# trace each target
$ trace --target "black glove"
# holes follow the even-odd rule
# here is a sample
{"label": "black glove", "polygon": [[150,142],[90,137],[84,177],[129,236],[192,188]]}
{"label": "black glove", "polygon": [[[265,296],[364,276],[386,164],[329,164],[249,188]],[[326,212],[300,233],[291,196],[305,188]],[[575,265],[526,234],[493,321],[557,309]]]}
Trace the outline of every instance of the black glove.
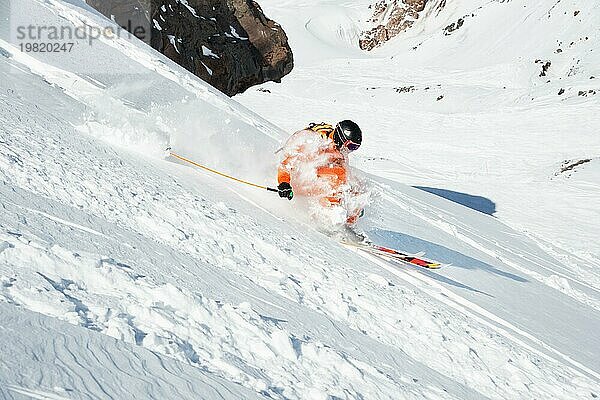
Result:
{"label": "black glove", "polygon": [[286,198],[291,201],[294,195],[292,188],[290,184],[286,182],[282,182],[282,183],[278,185],[278,193],[281,198]]}

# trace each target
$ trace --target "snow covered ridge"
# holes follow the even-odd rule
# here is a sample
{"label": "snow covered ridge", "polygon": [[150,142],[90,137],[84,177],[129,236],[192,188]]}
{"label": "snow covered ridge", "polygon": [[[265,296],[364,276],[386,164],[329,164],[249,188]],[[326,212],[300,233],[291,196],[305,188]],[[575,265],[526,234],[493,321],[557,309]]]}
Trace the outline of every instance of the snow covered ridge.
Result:
{"label": "snow covered ridge", "polygon": [[[546,0],[533,4],[523,0],[379,0],[368,5],[369,15],[365,20],[358,44],[361,49],[371,51],[399,36],[412,37],[425,33],[429,38],[440,35],[447,36],[459,34],[464,37],[473,34],[475,30],[482,34],[488,24],[495,24],[501,20],[508,22],[495,28],[510,35],[518,33],[522,37],[527,36],[525,31],[529,32],[529,38],[540,38],[544,35],[550,37],[559,37],[561,32],[555,25],[564,26],[572,25],[571,30],[579,25],[585,33],[579,37],[571,35],[567,43],[559,40],[554,43],[555,55],[565,51],[564,47],[572,47],[580,40],[589,40],[596,35],[590,20],[595,18],[597,6],[594,2],[584,3],[569,1]],[[483,40],[490,47],[504,40]],[[500,14],[503,18],[488,18],[490,13]],[[522,21],[517,25],[511,25],[510,21]],[[469,29],[465,32],[465,26],[480,26]],[[535,19],[523,18],[528,13]],[[541,42],[552,43],[551,41],[537,39]],[[423,43],[416,43],[415,50]],[[452,44],[452,40],[447,40],[446,44]],[[515,43],[517,48],[522,45]]]}
{"label": "snow covered ridge", "polygon": [[[598,336],[598,297],[599,279],[595,266],[560,261],[521,234],[492,218],[407,186],[377,177],[368,178],[380,196],[360,223],[373,239],[411,251],[422,251],[454,265],[439,272],[424,273],[351,251],[308,226],[297,203],[283,202],[274,195],[241,187],[162,158],[167,145],[192,158],[244,178],[271,185],[275,177],[275,151],[286,134],[148,47],[124,38],[102,38],[79,59],[22,53],[5,40],[0,41],[0,301],[1,351],[0,397],[25,395],[52,398],[133,398],[418,399],[593,398],[598,396]],[[104,20],[70,3],[25,1],[29,14],[44,21],[94,24]],[[75,63],[100,62],[106,73],[80,73]],[[297,114],[280,112],[290,100],[270,110],[275,118],[291,118]],[[582,177],[594,169],[577,172]]]}

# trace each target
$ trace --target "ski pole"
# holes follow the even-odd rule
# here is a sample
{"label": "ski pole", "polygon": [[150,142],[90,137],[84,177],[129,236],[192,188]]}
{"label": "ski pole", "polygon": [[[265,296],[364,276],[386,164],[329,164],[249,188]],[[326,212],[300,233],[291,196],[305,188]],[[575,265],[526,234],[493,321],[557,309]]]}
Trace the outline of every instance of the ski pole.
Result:
{"label": "ski pole", "polygon": [[272,192],[279,193],[278,189],[256,184],[251,182],[246,181],[226,174],[210,168],[195,162],[179,155],[173,152],[169,151],[169,155],[202,169],[221,176],[235,181],[244,184]]}

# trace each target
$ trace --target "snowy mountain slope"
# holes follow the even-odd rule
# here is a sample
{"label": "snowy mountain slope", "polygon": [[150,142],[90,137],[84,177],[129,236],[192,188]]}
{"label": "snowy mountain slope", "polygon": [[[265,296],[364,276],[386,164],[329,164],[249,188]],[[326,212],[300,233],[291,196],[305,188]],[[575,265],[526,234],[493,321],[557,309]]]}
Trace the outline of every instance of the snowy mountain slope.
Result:
{"label": "snowy mountain slope", "polygon": [[[199,215],[192,219],[194,224],[181,223],[178,227],[186,229],[181,233],[177,233],[169,222],[163,227],[159,222],[167,210],[181,209],[175,205],[165,209],[159,209],[159,214],[152,214],[151,219],[156,225],[155,230],[148,230],[145,220],[133,219],[137,233],[125,232],[112,224],[92,217],[85,212],[72,209],[36,196],[29,192],[23,192],[15,195],[13,189],[3,194],[3,205],[10,212],[2,224],[9,227],[3,239],[8,270],[2,275],[17,272],[5,291],[5,297],[23,306],[83,325],[95,330],[100,330],[125,341],[136,342],[143,336],[139,343],[161,353],[166,354],[181,360],[195,361],[194,353],[188,355],[186,342],[190,343],[195,351],[206,351],[212,346],[198,341],[202,336],[199,331],[192,335],[178,331],[180,325],[190,330],[191,313],[184,311],[187,307],[197,308],[195,303],[201,300],[193,297],[187,301],[181,291],[170,285],[158,286],[152,282],[151,277],[164,282],[170,276],[174,278],[178,287],[190,287],[198,290],[197,284],[212,286],[208,290],[203,287],[199,292],[205,295],[212,292],[220,299],[227,297],[229,291],[239,291],[239,284],[235,284],[236,290],[226,287],[216,278],[209,278],[215,273],[214,266],[219,265],[226,266],[230,263],[227,256],[211,262],[212,267],[207,266],[198,271],[200,260],[191,260],[174,270],[171,260],[180,258],[175,250],[156,248],[156,244],[149,243],[144,245],[147,240],[141,233],[154,237],[161,242],[166,241],[176,247],[198,246],[196,250],[192,247],[186,251],[194,254],[203,253],[204,257],[211,256],[210,246],[217,246],[224,251],[229,244],[210,243],[208,248],[202,234],[215,235],[207,226],[196,227],[203,218]],[[246,292],[233,297],[238,301],[252,301],[259,296],[258,302],[263,308],[265,303],[281,305],[268,307],[270,312],[262,315],[275,315],[275,321],[288,321],[287,324],[308,327],[320,319],[308,313],[306,320],[292,322],[300,315],[307,315],[307,310],[301,311],[287,305],[277,296],[265,294],[259,295],[264,291],[249,283],[254,279],[257,284],[286,295],[287,291],[293,288],[297,295],[304,299],[301,304],[319,299],[322,308],[326,308],[330,317],[342,318],[352,308],[356,308],[358,314],[373,312],[377,314],[361,323],[366,316],[353,316],[359,329],[373,329],[373,323],[382,317],[382,313],[391,310],[396,310],[402,303],[396,303],[403,298],[395,298],[399,293],[394,290],[385,297],[385,292],[370,296],[369,302],[365,303],[366,298],[357,305],[351,298],[364,298],[368,291],[372,291],[375,282],[375,288],[383,282],[394,281],[393,274],[389,279],[378,275],[382,272],[379,268],[367,269],[371,284],[367,281],[367,290],[359,288],[350,288],[362,281],[358,279],[349,279],[348,275],[334,276],[341,270],[346,274],[355,275],[352,258],[343,258],[348,266],[339,265],[335,263],[317,276],[309,276],[319,272],[301,271],[309,265],[303,263],[300,271],[288,270],[281,277],[281,272],[273,271],[268,274],[269,268],[262,267],[260,270],[248,271],[248,267],[254,269],[254,262],[236,261],[244,271],[237,271],[233,265],[234,272],[247,274]],[[119,182],[115,179],[123,174],[136,187],[141,200],[148,196],[139,186],[145,180],[141,179],[130,179],[136,176],[130,168],[138,169],[142,163],[137,161],[129,168],[127,162],[120,166],[120,174],[105,176],[108,170],[98,171],[94,174],[93,169],[85,172],[89,181],[98,183],[98,187],[102,188],[110,182]],[[68,155],[67,159],[81,159],[73,149],[95,149],[92,143],[81,144],[82,137],[66,135],[67,140],[61,139],[70,145],[60,146],[54,151],[64,152]],[[416,344],[420,341],[410,333],[401,341],[398,335],[402,334],[402,329],[390,327],[392,336],[378,339],[384,343],[391,341],[403,342],[409,352],[425,351]],[[139,212],[135,207],[114,207],[115,198],[112,202],[101,200],[103,195],[108,196],[117,191],[96,192],[101,204],[106,204],[109,208],[107,218],[114,218],[115,210],[122,211],[128,210]],[[420,306],[411,311],[412,305],[399,315],[410,315],[416,313],[412,322],[433,319],[427,315],[440,307],[429,303],[432,310],[419,312]],[[93,165],[110,165],[112,152],[90,151],[100,159],[94,159]],[[436,376],[430,369],[418,374],[420,367],[412,365],[408,372],[412,376],[416,374],[418,382],[423,382],[427,377]],[[352,338],[359,333],[347,332],[347,328],[337,327],[343,332],[344,349],[346,354],[350,353],[347,342],[356,340],[359,344],[365,341]],[[436,335],[428,330],[424,332],[416,332],[423,346],[431,346]],[[35,179],[37,175],[60,176],[57,172],[42,167],[40,171],[30,170],[24,175]],[[48,193],[53,197],[59,197],[53,191],[65,187],[70,187],[83,180],[76,176],[55,187]],[[306,242],[314,244],[323,241],[301,237],[294,246],[295,253],[301,250]],[[194,188],[199,179],[194,173],[185,174],[191,180],[180,185],[184,187]],[[43,297],[44,308],[36,307],[40,301],[39,295],[32,294],[39,288],[46,288],[49,294]],[[381,357],[386,354],[396,352],[390,347],[377,351],[376,365],[381,368]],[[167,193],[177,192],[177,187],[172,188],[172,177],[160,183]],[[380,309],[370,302],[375,301],[381,302],[385,298],[394,303]],[[204,323],[214,332],[221,325],[217,322],[203,319]],[[236,253],[241,253],[242,258],[251,257],[251,252],[239,250],[230,255],[237,259]],[[445,323],[453,324],[462,320],[453,314]],[[64,244],[76,248],[79,255],[75,255],[64,248]],[[345,293],[350,298],[339,304],[335,299]],[[174,197],[173,201],[179,197],[183,203],[189,202],[184,193]],[[221,206],[221,218],[227,218],[228,208]],[[49,232],[51,237],[47,239],[50,243],[46,244],[35,236],[48,236]],[[105,238],[100,242],[91,241],[86,245],[85,241],[98,236]],[[64,168],[71,171],[77,171],[74,166],[67,164],[56,168]],[[283,277],[293,271],[293,275],[289,275],[283,288],[277,289],[282,283]],[[323,289],[316,289],[316,293],[308,289],[319,282]],[[91,251],[99,255],[94,257],[83,255],[82,248],[87,252]],[[25,145],[32,150],[31,141],[26,144],[11,140],[14,145]],[[143,169],[151,176],[155,177],[151,167],[146,165]],[[399,373],[399,365],[395,365],[387,374]],[[445,327],[443,333],[444,337],[450,337],[451,328]],[[330,331],[327,336],[321,333],[324,342],[328,343],[331,336]],[[121,193],[131,191],[124,181]],[[13,173],[12,180],[21,175],[16,173],[14,167],[9,170]],[[150,260],[144,261],[140,254],[150,254]],[[174,339],[175,345],[171,346],[167,344],[166,338]],[[127,300],[115,302],[114,297],[118,298],[124,295]],[[158,317],[153,312],[162,315],[157,325],[153,320]],[[150,187],[150,194],[159,195],[155,188]],[[225,278],[225,282],[236,282],[234,277]],[[381,335],[381,326],[371,333]],[[460,340],[459,329],[452,340]],[[240,241],[234,237],[228,240],[234,241],[239,247]],[[240,343],[236,343],[238,350],[246,347]],[[268,221],[270,217],[266,215],[258,219]],[[241,335],[240,339],[248,336],[245,329]],[[188,219],[190,211],[186,211],[183,220]],[[487,343],[483,348],[493,347],[493,343]],[[477,338],[477,342],[485,342],[486,338]],[[223,280],[224,270],[217,273]],[[159,198],[157,203],[162,204],[167,202]],[[40,250],[26,249],[32,245]],[[186,240],[185,235],[198,239]],[[425,299],[419,299],[419,303],[429,302]],[[47,305],[55,303],[56,310]],[[373,344],[367,344],[367,348],[377,347]],[[212,185],[219,183],[208,178]],[[228,321],[227,326],[231,327],[234,321]],[[169,275],[165,275],[165,268],[169,268]],[[271,279],[279,275],[278,279],[271,283]],[[331,254],[336,252],[330,248],[327,252]],[[26,265],[30,271],[20,269]],[[177,323],[178,317],[186,320]],[[85,209],[91,204],[81,204]],[[264,230],[264,226],[259,225],[255,227]],[[273,368],[269,368],[268,373],[273,374]],[[24,152],[17,147],[17,154]],[[246,312],[252,313],[246,304]],[[310,331],[310,337],[314,337],[315,333]],[[161,259],[166,265],[161,268]],[[194,226],[198,229],[193,236]],[[125,159],[135,157],[129,154]],[[27,235],[21,239],[18,234]],[[71,300],[64,304],[64,298]],[[271,253],[267,259],[274,258]],[[86,307],[77,306],[79,302]],[[331,280],[334,285],[326,284]],[[494,352],[486,357],[495,356]],[[184,242],[176,246],[173,243]],[[169,302],[160,298],[169,298]],[[184,309],[172,308],[184,306]],[[360,357],[365,357],[363,350]],[[23,246],[22,242],[31,244]],[[80,273],[76,271],[85,267]],[[445,381],[442,377],[435,379]],[[272,235],[271,239],[280,235]],[[348,301],[348,305],[340,307]],[[262,319],[255,314],[257,320]],[[365,348],[363,344],[357,348]],[[467,323],[464,319],[460,324]],[[100,256],[106,253],[110,256]],[[439,369],[447,367],[440,365]],[[514,359],[520,358],[515,354]],[[47,115],[40,115],[43,119]],[[259,298],[265,296],[267,300]],[[441,317],[436,316],[433,321]],[[284,312],[291,309],[293,312]],[[122,240],[126,242],[119,245]],[[322,248],[317,253],[326,249]],[[350,317],[352,313],[344,318]]]}
{"label": "snowy mountain slope", "polygon": [[[2,295],[7,301],[78,324],[209,370],[274,396],[310,398],[328,379],[320,370],[331,364],[331,374],[344,373],[327,392],[352,388],[342,381],[353,376],[362,382],[356,386],[366,393],[365,379],[356,376],[351,361],[344,361],[359,348],[377,348],[383,345],[365,343],[365,337],[344,327],[335,327],[336,335],[329,332],[332,322],[315,316],[303,307],[300,311],[280,296],[264,291],[250,280],[243,280],[226,271],[264,265],[272,246],[260,240],[262,227],[246,212],[242,215],[219,201],[209,200],[195,188],[199,184],[207,191],[216,184],[219,199],[227,199],[229,191],[211,177],[200,178],[188,169],[166,164],[167,173],[145,163],[134,154],[115,155],[114,151],[88,137],[79,135],[60,118],[48,120],[54,109],[36,114],[27,111],[25,105],[33,106],[30,98],[11,102],[22,107],[17,114],[3,114],[3,140],[12,145],[6,151],[3,177],[12,183],[3,194],[3,205],[8,211],[3,219],[3,276],[7,276]],[[22,87],[26,79],[17,79],[11,88],[19,93],[42,96],[48,90],[60,98],[60,90],[51,88],[40,79],[33,79],[34,86],[29,92]],[[395,376],[404,369],[389,349],[379,349],[367,366],[389,358],[388,376]],[[296,375],[299,365],[284,367],[294,359],[308,362],[305,377],[279,380],[274,374],[276,369]],[[357,347],[345,350],[343,359],[322,345],[337,336]],[[286,331],[276,327],[290,320],[303,330],[293,337],[281,335]],[[408,374],[418,373],[424,383],[437,373],[413,364]],[[20,134],[24,128],[39,131],[37,146]],[[388,379],[374,371],[381,381],[371,391],[383,390]],[[253,233],[233,234],[232,227],[245,226]],[[257,302],[266,312],[257,315],[248,301]],[[277,282],[289,280],[275,270],[269,276]],[[62,181],[43,183],[46,176],[62,177]],[[26,128],[21,127],[17,117],[28,116]],[[62,154],[66,161],[61,164],[51,163]],[[319,381],[311,384],[309,374],[315,374]],[[369,352],[359,352],[358,357],[369,358]],[[256,246],[264,247],[265,256],[257,252]],[[39,157],[23,157],[33,150]],[[262,338],[249,336],[255,329]],[[230,296],[235,302],[235,307],[226,301]],[[299,284],[289,279],[291,289]],[[445,382],[446,378],[440,376],[435,382]],[[204,297],[212,292],[216,300]],[[49,161],[36,165],[38,159]],[[86,195],[68,197],[78,192]],[[448,387],[458,386],[448,380]],[[77,165],[88,165],[82,171]]]}
{"label": "snowy mountain slope", "polygon": [[[597,158],[600,142],[596,133],[600,124],[598,115],[600,63],[599,42],[600,9],[596,2],[557,1],[448,1],[440,11],[438,1],[431,1],[413,27],[377,50],[355,56],[323,51],[313,44],[314,35],[303,27],[308,18],[292,20],[291,16],[314,13],[329,3],[318,0],[297,4],[266,1],[262,4],[266,12],[281,20],[295,48],[307,53],[317,47],[318,59],[297,57],[297,69],[281,84],[262,85],[272,93],[251,91],[236,98],[266,117],[274,104],[284,108],[282,113],[270,116],[270,120],[291,131],[311,120],[338,120],[352,116],[366,131],[365,143],[357,157],[357,165],[369,172],[415,186],[432,188],[452,198],[452,192],[488,199],[490,212],[513,227],[554,248],[556,254],[583,269],[596,269],[600,256],[596,232],[600,219],[600,195],[590,186],[583,187],[571,179],[554,179],[564,161]],[[368,15],[368,8],[359,2],[343,2],[338,7],[351,9],[357,17],[344,22],[351,27],[360,26]],[[445,36],[443,28],[463,17],[462,27]]]}
{"label": "snowy mountain slope", "polygon": [[[181,153],[243,177],[273,183],[276,141],[286,135],[230,99],[225,98],[143,45],[122,39],[95,43],[87,55],[103,54],[102,63],[120,72],[135,60],[137,73],[83,74],[67,60],[25,56],[5,41],[0,42],[0,200],[3,211],[0,217],[0,298],[8,304],[0,314],[4,326],[27,326],[25,322],[14,322],[10,309],[31,310],[53,318],[36,318],[35,325],[54,333],[61,320],[75,324],[73,336],[111,344],[97,332],[116,338],[118,346],[104,345],[111,359],[130,358],[147,348],[157,360],[180,363],[216,378],[233,397],[249,389],[258,397],[285,398],[565,398],[594,398],[598,384],[597,339],[588,333],[598,330],[597,280],[584,280],[578,273],[596,276],[590,270],[572,271],[523,236],[495,219],[448,202],[425,192],[376,177],[370,178],[378,196],[360,227],[387,244],[425,252],[453,265],[430,275],[353,253],[308,226],[303,210],[268,193],[257,192],[161,159],[166,143]],[[59,393],[68,399],[92,396],[86,382],[76,379],[81,370],[67,369],[39,384],[46,371],[41,364],[27,363],[33,375],[0,374],[2,385],[33,393],[57,386],[73,390]],[[29,1],[30,15],[91,24],[102,20],[66,3]],[[89,372],[115,398],[136,379],[89,363]],[[77,359],[89,355],[89,350],[66,343],[48,349],[50,359],[70,350]],[[61,335],[37,336],[33,331],[22,340],[38,349]],[[160,368],[156,373],[140,371],[159,395],[165,386]],[[172,395],[197,399],[196,387]],[[159,86],[170,88],[166,98],[156,95]]]}

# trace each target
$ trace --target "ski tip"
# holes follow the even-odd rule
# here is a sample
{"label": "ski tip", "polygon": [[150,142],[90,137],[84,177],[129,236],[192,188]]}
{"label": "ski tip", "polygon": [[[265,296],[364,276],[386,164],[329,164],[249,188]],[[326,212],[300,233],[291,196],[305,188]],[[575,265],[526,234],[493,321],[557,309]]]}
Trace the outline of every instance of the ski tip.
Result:
{"label": "ski tip", "polygon": [[439,269],[443,266],[442,265],[441,263],[433,262],[423,262],[423,260],[412,260],[408,261],[409,260],[405,261],[416,266],[428,269]]}
{"label": "ski tip", "polygon": [[452,264],[438,263],[436,263],[432,265],[429,269],[439,269],[446,268],[452,266]]}

